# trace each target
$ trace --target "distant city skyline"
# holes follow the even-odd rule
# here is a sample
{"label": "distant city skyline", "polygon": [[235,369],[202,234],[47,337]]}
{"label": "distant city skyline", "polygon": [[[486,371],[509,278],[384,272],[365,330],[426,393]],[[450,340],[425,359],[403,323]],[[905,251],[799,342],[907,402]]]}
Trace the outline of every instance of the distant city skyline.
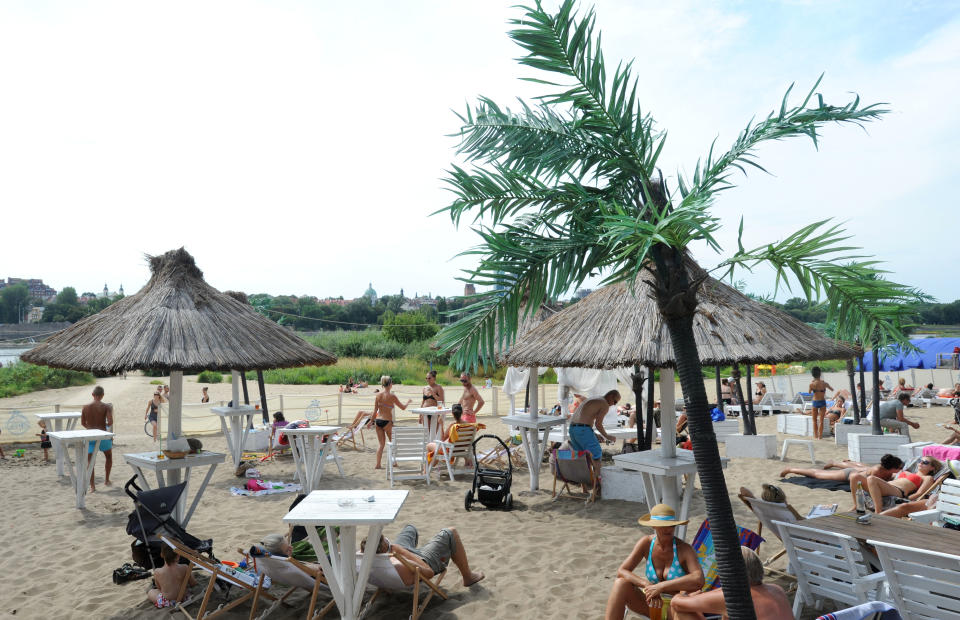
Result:
{"label": "distant city skyline", "polygon": [[[452,200],[441,178],[452,165],[466,165],[455,154],[458,117],[482,95],[514,108],[544,91],[522,77],[544,77],[515,62],[521,51],[508,37],[508,20],[521,15],[513,0],[384,3],[228,2],[113,3],[52,1],[0,3],[0,55],[18,60],[0,64],[0,78],[8,95],[0,99],[0,200],[5,238],[0,250],[2,276],[44,276],[53,287],[100,292],[104,280],[133,294],[150,278],[143,256],[186,247],[212,287],[254,293],[359,297],[371,280],[377,290],[460,295],[464,285],[455,279],[473,258],[454,256],[480,241],[467,220],[456,230],[448,217],[436,213]],[[581,11],[594,5],[609,67],[635,58],[642,106],[670,134],[659,161],[668,180],[691,172],[713,142],[725,151],[750,119],[775,110],[790,83],[797,102],[823,72],[820,91],[828,103],[846,102],[855,91],[865,103],[886,102],[892,113],[865,129],[826,127],[817,149],[803,139],[763,146],[757,158],[772,174],[753,171],[720,197],[711,212],[727,221],[718,238],[723,254],[694,246],[694,257],[708,269],[737,249],[737,223],[744,217],[744,246],[753,247],[781,239],[815,220],[833,216],[854,236],[850,241],[881,261],[893,279],[949,302],[959,297],[951,255],[960,123],[949,102],[960,100],[960,3],[925,0],[896,3],[773,0],[764,3],[628,0],[584,0]],[[737,274],[751,293],[770,295],[775,281],[769,271]]]}

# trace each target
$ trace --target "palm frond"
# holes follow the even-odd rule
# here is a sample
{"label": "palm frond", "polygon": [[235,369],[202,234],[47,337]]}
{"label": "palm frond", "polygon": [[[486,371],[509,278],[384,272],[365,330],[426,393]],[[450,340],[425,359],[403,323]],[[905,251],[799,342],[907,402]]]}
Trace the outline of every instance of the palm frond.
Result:
{"label": "palm frond", "polygon": [[704,194],[713,194],[733,186],[730,177],[735,169],[745,174],[747,165],[765,172],[767,171],[756,161],[755,148],[763,142],[806,136],[818,147],[818,130],[827,123],[853,123],[859,125],[875,120],[889,111],[878,104],[860,107],[859,96],[841,107],[825,104],[822,95],[817,94],[817,105],[812,107],[808,105],[822,79],[822,74],[800,105],[788,108],[788,100],[793,84],[787,89],[778,111],[773,111],[761,122],[754,125],[752,120],[741,133],[729,151],[714,159],[712,143],[705,161],[698,161],[692,178],[689,183],[678,175],[682,200],[701,199]]}

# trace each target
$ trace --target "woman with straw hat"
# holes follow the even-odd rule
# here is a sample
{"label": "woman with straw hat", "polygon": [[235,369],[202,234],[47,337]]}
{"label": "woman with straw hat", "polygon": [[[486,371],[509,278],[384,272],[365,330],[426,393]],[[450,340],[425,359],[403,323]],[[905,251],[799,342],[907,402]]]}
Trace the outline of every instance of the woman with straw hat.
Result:
{"label": "woman with straw hat", "polygon": [[[627,608],[636,613],[655,618],[667,617],[663,597],[683,592],[700,591],[704,582],[704,576],[695,552],[690,545],[674,536],[676,526],[687,525],[688,520],[678,520],[673,508],[665,504],[657,504],[649,513],[637,520],[640,525],[653,528],[655,534],[643,536],[636,544],[632,552],[621,565],[607,602],[605,619],[610,620],[622,620]],[[639,575],[633,572],[642,564],[642,570]]]}

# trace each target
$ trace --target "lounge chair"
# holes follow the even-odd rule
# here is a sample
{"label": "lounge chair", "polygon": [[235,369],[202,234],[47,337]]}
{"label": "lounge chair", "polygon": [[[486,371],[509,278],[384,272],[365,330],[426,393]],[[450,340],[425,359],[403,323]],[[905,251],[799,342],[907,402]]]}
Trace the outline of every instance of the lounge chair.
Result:
{"label": "lounge chair", "polygon": [[889,594],[894,604],[906,620],[960,620],[960,556],[952,555],[881,542],[867,539],[867,543],[875,548],[888,584]]}
{"label": "lounge chair", "polygon": [[[177,600],[183,600],[175,606],[192,620],[207,620],[216,617],[253,598],[259,586],[242,579],[223,566],[201,556],[179,542],[165,536],[160,536],[163,542],[173,548],[177,555],[186,560],[191,565],[191,570],[195,568],[210,575],[207,586],[203,592],[201,605],[195,617],[187,612],[186,607],[194,602],[200,597],[199,593],[184,600],[186,594],[190,572],[186,573],[178,591]],[[237,588],[241,591],[241,595],[229,603],[224,602],[213,611],[207,614],[207,610],[215,585],[219,580],[228,586]],[[267,592],[261,592],[261,597],[272,601],[276,598]],[[259,584],[263,583],[265,577],[261,576]]]}
{"label": "lounge chair", "polygon": [[[270,578],[273,586],[285,586],[289,587],[288,591],[274,601],[260,616],[256,616],[257,620],[265,620],[276,608],[282,606],[291,594],[300,589],[310,592],[310,602],[306,619],[321,618],[334,607],[335,602],[332,598],[326,605],[315,614],[316,604],[319,592],[324,591],[329,595],[329,589],[321,571],[317,568],[313,568],[293,558],[268,555],[255,557],[258,572]],[[263,580],[261,579],[254,594],[250,618],[255,617],[259,600],[263,593]]]}
{"label": "lounge chair", "polygon": [[359,450],[356,443],[356,437],[359,435],[365,450],[366,446],[363,431],[367,424],[369,424],[371,416],[368,414],[363,416],[354,424],[343,429],[332,437],[338,447],[341,447],[348,443],[352,446],[354,450]]}
{"label": "lounge chair", "polygon": [[425,479],[428,486],[430,482],[430,468],[427,461],[427,428],[420,426],[395,426],[392,431],[392,441],[387,442],[387,476],[392,488],[395,480],[414,479]]}
{"label": "lounge chair", "polygon": [[498,443],[493,447],[483,452],[478,452],[477,459],[480,465],[496,465],[504,470],[507,465],[506,461],[508,452],[514,469],[525,466],[526,462],[522,444],[514,444],[512,438],[508,438],[505,442],[509,447],[505,449]]}
{"label": "lounge chair", "polygon": [[786,401],[783,393],[775,392],[767,392],[761,399],[754,409],[758,408],[762,415],[773,414],[789,411],[790,407],[789,401]]}
{"label": "lounge chair", "polygon": [[960,480],[945,479],[939,489],[936,508],[913,513],[908,515],[911,520],[926,523],[942,525],[945,517],[956,520],[960,523]]}
{"label": "lounge chair", "polygon": [[[368,584],[377,588],[373,595],[368,601],[360,615],[364,616],[381,592],[407,592],[412,593],[413,597],[411,620],[418,620],[429,602],[435,594],[446,600],[448,595],[440,588],[440,584],[447,571],[442,572],[429,579],[422,575],[421,568],[397,553],[392,553],[375,555],[371,567],[368,580]],[[391,561],[391,556],[415,573],[413,585],[408,586],[404,584]],[[421,603],[421,586],[426,586],[427,592]],[[362,554],[358,552],[356,560],[359,570]]]}
{"label": "lounge chair", "polygon": [[803,568],[796,571],[798,587],[793,606],[794,617],[799,618],[804,605],[820,607],[824,598],[851,605],[861,604],[878,599],[886,578],[883,572],[872,573],[868,561],[862,554],[859,543],[852,537],[785,522],[774,522],[781,534],[791,566]]}
{"label": "lounge chair", "polygon": [[[698,530],[691,544],[696,554],[704,575],[704,583],[703,590],[712,590],[720,586],[719,569],[716,560],[713,541],[709,521],[705,519]],[[740,544],[756,551],[764,540],[760,535],[748,529],[737,526]]]}
{"label": "lounge chair", "polygon": [[[776,522],[796,523],[805,519],[789,503],[769,502],[758,497],[747,495],[742,492],[737,495],[758,518],[757,534],[762,536],[765,528],[783,542],[783,537]],[[765,560],[764,565],[769,570],[780,573],[769,568],[771,564],[786,553],[785,549]],[[786,575],[793,578],[791,568],[788,564]]]}
{"label": "lounge chair", "polygon": [[[600,482],[594,468],[592,455],[585,451],[576,451],[569,449],[554,449],[550,458],[551,468],[554,474],[553,497],[554,501],[562,497],[565,490],[569,498],[584,500],[588,504],[595,501],[600,486]],[[585,485],[589,491],[585,494],[575,495],[568,485]],[[558,479],[562,484],[561,490],[557,493],[557,483]]]}

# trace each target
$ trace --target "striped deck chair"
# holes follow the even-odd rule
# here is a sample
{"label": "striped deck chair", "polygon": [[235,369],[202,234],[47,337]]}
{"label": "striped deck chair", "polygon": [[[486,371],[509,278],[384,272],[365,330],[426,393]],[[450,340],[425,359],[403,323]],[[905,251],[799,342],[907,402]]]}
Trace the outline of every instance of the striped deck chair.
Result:
{"label": "striped deck chair", "polygon": [[[710,590],[720,587],[719,571],[716,561],[712,536],[708,520],[704,520],[700,527],[691,544],[697,555],[698,560],[704,573],[704,591]],[[760,535],[748,529],[737,526],[741,546],[745,546],[756,551],[764,540]]]}
{"label": "striped deck chair", "polygon": [[[554,448],[549,462],[554,475],[553,496],[554,501],[563,496],[563,492],[567,491],[567,496],[574,499],[584,499],[586,505],[596,500],[600,485],[600,481],[596,474],[592,455],[587,451],[574,451],[570,449],[560,449]],[[570,488],[569,484],[584,485],[589,489],[586,494],[575,495]],[[557,480],[563,483],[559,493],[557,491]]]}
{"label": "striped deck chair", "polygon": [[361,417],[355,424],[344,428],[337,432],[333,437],[336,442],[337,447],[341,447],[348,443],[351,444],[354,450],[359,450],[356,441],[357,436],[359,436],[365,450],[366,446],[363,431],[370,422],[371,415],[368,414]]}

